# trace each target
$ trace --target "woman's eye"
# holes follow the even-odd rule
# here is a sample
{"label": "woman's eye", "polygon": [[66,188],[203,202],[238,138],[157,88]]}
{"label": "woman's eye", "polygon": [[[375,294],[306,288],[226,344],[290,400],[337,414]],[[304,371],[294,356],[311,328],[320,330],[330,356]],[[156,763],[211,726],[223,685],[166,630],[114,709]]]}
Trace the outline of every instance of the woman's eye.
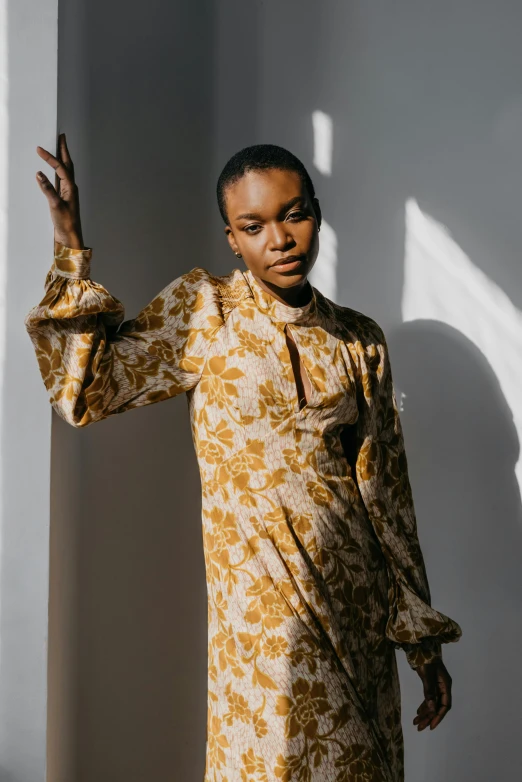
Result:
{"label": "woman's eye", "polygon": [[[262,227],[258,225],[249,225],[244,228],[244,231],[251,234],[257,233],[257,231]],[[288,218],[302,219],[305,215],[305,212],[301,211],[295,211],[288,215]]]}

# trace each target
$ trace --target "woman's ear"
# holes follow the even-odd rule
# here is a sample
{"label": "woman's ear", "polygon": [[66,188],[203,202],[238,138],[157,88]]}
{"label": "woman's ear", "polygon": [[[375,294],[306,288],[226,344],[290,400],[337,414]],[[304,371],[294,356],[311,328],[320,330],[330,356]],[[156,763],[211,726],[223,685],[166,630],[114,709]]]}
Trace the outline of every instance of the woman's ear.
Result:
{"label": "woman's ear", "polygon": [[239,249],[235,240],[232,230],[229,225],[226,225],[224,229],[228,242],[233,252],[236,253],[240,250]]}
{"label": "woman's ear", "polygon": [[320,206],[319,201],[315,196],[313,199],[313,208],[316,215],[317,222],[318,226],[318,230],[320,230],[321,225],[322,221],[322,215]]}

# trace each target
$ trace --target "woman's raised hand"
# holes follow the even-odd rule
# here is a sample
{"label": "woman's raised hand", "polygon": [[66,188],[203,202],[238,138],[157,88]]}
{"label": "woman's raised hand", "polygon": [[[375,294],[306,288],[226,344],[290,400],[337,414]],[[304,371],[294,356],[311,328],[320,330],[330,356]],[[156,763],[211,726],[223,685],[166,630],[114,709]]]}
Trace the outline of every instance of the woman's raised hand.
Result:
{"label": "woman's raised hand", "polygon": [[36,148],[37,154],[55,170],[55,183],[54,187],[44,173],[39,171],[36,176],[41,189],[47,198],[54,227],[54,239],[68,247],[76,249],[84,249],[80,217],[79,202],[79,191],[74,179],[74,166],[68,150],[64,132],[58,138],[58,152],[56,157],[40,146]]}

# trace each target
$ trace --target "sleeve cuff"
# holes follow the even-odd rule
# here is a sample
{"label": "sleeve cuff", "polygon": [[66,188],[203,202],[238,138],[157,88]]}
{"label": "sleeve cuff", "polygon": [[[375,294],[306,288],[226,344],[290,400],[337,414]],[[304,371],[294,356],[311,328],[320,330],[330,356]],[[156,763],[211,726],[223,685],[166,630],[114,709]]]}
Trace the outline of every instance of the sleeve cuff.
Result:
{"label": "sleeve cuff", "polygon": [[415,669],[421,665],[430,663],[434,661],[438,658],[442,658],[442,643],[435,638],[427,638],[418,644],[404,644],[403,646],[407,660],[411,668]]}
{"label": "sleeve cuff", "polygon": [[92,253],[92,248],[77,249],[69,248],[55,240],[54,245],[54,257],[53,270],[59,275],[67,278],[76,279],[86,279],[90,278],[90,268]]}

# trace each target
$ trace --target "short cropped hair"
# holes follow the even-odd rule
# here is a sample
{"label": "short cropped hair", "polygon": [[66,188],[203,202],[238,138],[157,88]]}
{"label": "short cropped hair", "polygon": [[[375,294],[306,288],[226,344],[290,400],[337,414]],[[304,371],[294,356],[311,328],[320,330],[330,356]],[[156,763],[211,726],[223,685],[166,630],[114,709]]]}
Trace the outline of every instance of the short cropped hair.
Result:
{"label": "short cropped hair", "polygon": [[239,180],[249,171],[257,171],[271,169],[276,169],[296,172],[300,177],[311,199],[315,198],[315,190],[311,179],[303,163],[293,154],[285,148],[271,144],[260,144],[245,147],[231,157],[224,167],[218,179],[217,186],[217,197],[220,213],[226,225],[229,224],[225,201],[225,189]]}

